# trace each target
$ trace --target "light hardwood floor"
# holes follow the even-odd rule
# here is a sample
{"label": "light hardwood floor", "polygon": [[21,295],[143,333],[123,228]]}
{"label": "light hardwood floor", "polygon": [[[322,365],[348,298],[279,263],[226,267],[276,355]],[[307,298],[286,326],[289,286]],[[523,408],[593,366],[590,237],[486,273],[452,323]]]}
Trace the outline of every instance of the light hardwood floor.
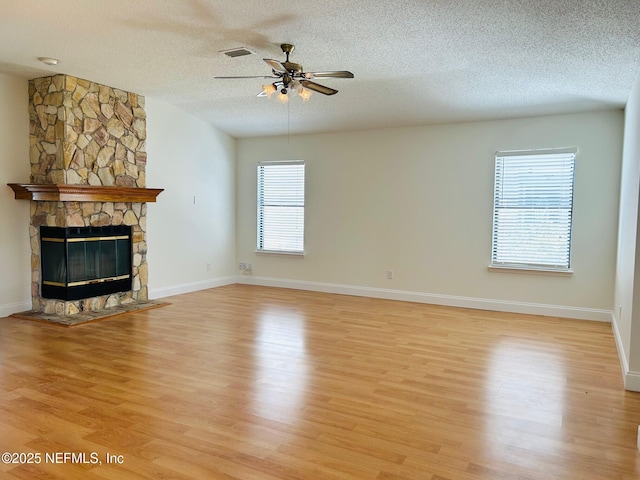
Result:
{"label": "light hardwood floor", "polygon": [[40,464],[0,464],[0,479],[198,479],[287,480],[600,479],[640,479],[640,455],[635,447],[640,416],[640,394],[624,391],[610,324],[462,309],[252,286],[233,285],[170,298],[171,305],[70,328],[10,318],[0,319],[0,451],[26,454],[11,460],[40,460]]}

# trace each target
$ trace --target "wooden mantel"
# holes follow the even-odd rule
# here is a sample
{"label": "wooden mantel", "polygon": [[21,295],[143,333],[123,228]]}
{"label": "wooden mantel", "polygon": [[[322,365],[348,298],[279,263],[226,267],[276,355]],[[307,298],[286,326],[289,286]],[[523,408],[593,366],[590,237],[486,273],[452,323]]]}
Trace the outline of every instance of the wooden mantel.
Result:
{"label": "wooden mantel", "polygon": [[62,184],[19,184],[11,183],[7,185],[15,192],[15,199],[41,201],[67,201],[90,202],[135,202],[139,203],[150,202],[155,202],[157,196],[165,189],[136,188],[113,186],[76,185]]}

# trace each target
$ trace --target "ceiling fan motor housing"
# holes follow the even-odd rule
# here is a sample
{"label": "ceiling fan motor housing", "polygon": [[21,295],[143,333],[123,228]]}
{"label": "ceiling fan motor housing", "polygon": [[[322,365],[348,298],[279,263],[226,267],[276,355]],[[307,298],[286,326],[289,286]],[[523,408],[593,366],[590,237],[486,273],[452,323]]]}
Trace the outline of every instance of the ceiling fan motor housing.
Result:
{"label": "ceiling fan motor housing", "polygon": [[282,63],[282,64],[287,70],[288,71],[293,74],[300,74],[303,72],[303,68],[301,64],[296,63],[287,61],[283,62]]}

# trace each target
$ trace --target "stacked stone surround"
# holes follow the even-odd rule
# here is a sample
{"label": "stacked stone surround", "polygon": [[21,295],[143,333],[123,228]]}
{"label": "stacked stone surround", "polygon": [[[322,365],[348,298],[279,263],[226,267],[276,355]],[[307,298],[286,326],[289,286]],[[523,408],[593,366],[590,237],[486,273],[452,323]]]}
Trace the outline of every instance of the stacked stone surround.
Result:
{"label": "stacked stone surround", "polygon": [[[148,279],[146,231],[146,204],[127,202],[86,202],[32,201],[30,232],[31,245],[32,297],[32,310],[49,314],[72,315],[81,311],[96,310],[148,299]],[[131,93],[67,75],[55,75],[29,81],[29,99],[31,184],[60,184],[144,188],[146,184],[146,115],[144,109],[144,97]],[[121,225],[133,226],[133,291],[75,301],[66,301],[40,298],[41,279],[39,227],[44,225],[59,227]]]}

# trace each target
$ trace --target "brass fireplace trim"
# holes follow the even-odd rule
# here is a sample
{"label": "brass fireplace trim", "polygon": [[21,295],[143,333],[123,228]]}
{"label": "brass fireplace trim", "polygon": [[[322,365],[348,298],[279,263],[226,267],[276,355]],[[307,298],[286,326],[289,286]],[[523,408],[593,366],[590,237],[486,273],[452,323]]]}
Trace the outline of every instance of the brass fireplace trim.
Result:
{"label": "brass fireplace trim", "polygon": [[120,236],[97,237],[83,237],[61,238],[43,237],[42,240],[43,241],[55,243],[65,243],[63,242],[72,243],[98,241],[124,240],[128,240],[130,237],[126,235],[118,235]]}
{"label": "brass fireplace trim", "polygon": [[111,281],[124,280],[130,278],[129,274],[113,277],[106,277],[102,278],[83,281],[71,282],[67,283],[48,281],[43,281],[43,284],[54,286],[67,287],[71,287],[87,285],[107,282]]}

